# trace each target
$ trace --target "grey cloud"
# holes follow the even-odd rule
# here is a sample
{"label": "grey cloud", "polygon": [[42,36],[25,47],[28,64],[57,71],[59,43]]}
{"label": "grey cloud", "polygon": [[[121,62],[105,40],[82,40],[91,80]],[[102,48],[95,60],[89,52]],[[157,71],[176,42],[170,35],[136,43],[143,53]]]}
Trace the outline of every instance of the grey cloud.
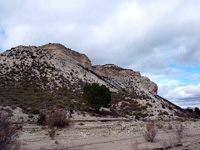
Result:
{"label": "grey cloud", "polygon": [[[130,5],[134,2],[136,3],[136,9],[144,11],[144,17],[138,21],[133,18],[121,21],[117,16],[120,12],[124,12],[130,7],[128,6],[122,9],[123,1],[102,1],[98,0],[94,1],[88,0],[84,1],[78,0],[74,2],[70,1],[30,1],[24,1],[13,1],[12,5],[8,2],[1,2],[1,9],[4,15],[0,16],[1,21],[0,27],[4,29],[7,35],[7,38],[1,42],[1,48],[5,50],[9,48],[20,44],[31,45],[40,45],[51,42],[59,42],[71,48],[87,54],[92,60],[94,64],[115,63],[123,67],[133,66],[135,69],[143,71],[160,70],[167,67],[167,64],[171,61],[182,64],[186,63],[185,60],[188,62],[198,61],[197,57],[199,46],[191,48],[199,39],[199,24],[196,20],[200,17],[200,15],[197,15],[197,19],[191,19],[186,15],[193,10],[191,16],[197,14],[198,10],[198,7],[191,3],[182,3],[182,1],[167,1],[169,2],[152,1],[147,3],[136,1],[126,1]],[[192,38],[196,38],[195,43],[191,44]],[[181,47],[186,50],[183,53]],[[194,50],[194,54],[190,52]],[[154,6],[155,3],[159,6]],[[162,8],[156,8],[160,6]]]}
{"label": "grey cloud", "polygon": [[184,108],[186,108],[190,106],[191,107],[199,107],[200,109],[200,97],[195,97],[191,98],[186,98],[182,99],[172,100],[174,103]]}
{"label": "grey cloud", "polygon": [[[5,31],[5,35],[0,34],[0,49],[5,50],[18,45],[34,45],[39,46],[50,42],[61,43],[72,49],[87,54],[94,64],[98,64],[113,63],[126,68],[130,68],[134,70],[155,75],[166,75],[170,81],[176,76],[189,76],[178,69],[169,68],[168,64],[177,64],[181,66],[188,64],[196,64],[200,63],[199,55],[200,53],[200,16],[199,12],[200,6],[200,1],[196,0],[189,1],[179,0],[170,0],[166,1],[158,0],[145,0],[141,1],[135,0],[76,0],[72,1],[68,0],[28,0],[14,0],[6,1],[0,0],[0,31]],[[163,93],[173,89],[174,87],[167,87]],[[197,76],[195,80],[199,80]]]}

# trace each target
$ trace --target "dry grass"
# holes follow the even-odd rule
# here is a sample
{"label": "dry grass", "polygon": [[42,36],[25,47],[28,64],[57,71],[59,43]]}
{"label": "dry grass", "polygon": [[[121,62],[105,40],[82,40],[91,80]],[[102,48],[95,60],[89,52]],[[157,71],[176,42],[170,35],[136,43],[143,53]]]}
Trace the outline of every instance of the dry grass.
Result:
{"label": "dry grass", "polygon": [[146,130],[143,135],[144,139],[149,142],[154,142],[155,140],[155,136],[156,138],[157,131],[155,127],[154,123],[150,123],[152,124],[147,124],[146,126]]}
{"label": "dry grass", "polygon": [[162,127],[164,126],[160,123],[157,123],[156,126],[160,129],[164,128]]}
{"label": "dry grass", "polygon": [[173,147],[171,148],[176,147],[177,147],[178,143],[179,143],[177,138],[176,137],[172,137],[169,141],[170,147]]}
{"label": "dry grass", "polygon": [[163,149],[164,150],[168,150],[169,148],[169,142],[166,140],[165,140],[161,142]]}
{"label": "dry grass", "polygon": [[[63,146],[62,146],[58,148],[54,148],[53,150],[83,150],[83,148],[79,146],[80,147],[72,148],[66,148]],[[42,148],[39,149],[42,150],[46,150],[48,149]],[[95,149],[93,150],[97,150],[99,149]]]}

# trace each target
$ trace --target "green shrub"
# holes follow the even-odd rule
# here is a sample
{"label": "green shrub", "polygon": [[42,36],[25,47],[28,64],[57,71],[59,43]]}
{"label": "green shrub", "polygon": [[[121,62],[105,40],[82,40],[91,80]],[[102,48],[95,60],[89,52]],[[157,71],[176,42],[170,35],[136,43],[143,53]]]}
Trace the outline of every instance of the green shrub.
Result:
{"label": "green shrub", "polygon": [[19,107],[24,111],[26,111],[27,107],[24,103],[22,103],[17,106]]}
{"label": "green shrub", "polygon": [[195,107],[194,113],[199,114],[200,116],[200,111],[198,107]]}
{"label": "green shrub", "polygon": [[169,115],[169,113],[165,111],[164,112],[160,112],[158,115],[160,116],[165,115]]}
{"label": "green shrub", "polygon": [[48,132],[50,137],[51,137],[52,141],[55,137],[56,132],[55,128],[53,128]]}
{"label": "green shrub", "polygon": [[40,125],[44,125],[45,124],[46,116],[45,114],[41,113],[40,114],[38,118],[38,124]]}
{"label": "green shrub", "polygon": [[138,114],[136,115],[142,118],[144,118],[148,116],[148,114],[140,112],[139,112],[135,114]]}
{"label": "green shrub", "polygon": [[39,114],[41,112],[37,109],[34,109],[34,107],[31,111],[31,113],[35,114]]}
{"label": "green shrub", "polygon": [[193,113],[193,110],[188,108],[185,110],[191,113]]}
{"label": "green shrub", "polygon": [[100,107],[109,107],[109,105],[111,101],[111,93],[109,89],[105,85],[101,85],[101,87],[99,84],[95,83],[91,84],[86,84],[83,89],[83,96],[86,100],[89,105],[90,106],[96,110],[97,111],[99,111]]}
{"label": "green shrub", "polygon": [[135,116],[135,119],[138,120],[140,119],[140,116],[136,115],[138,116]]}

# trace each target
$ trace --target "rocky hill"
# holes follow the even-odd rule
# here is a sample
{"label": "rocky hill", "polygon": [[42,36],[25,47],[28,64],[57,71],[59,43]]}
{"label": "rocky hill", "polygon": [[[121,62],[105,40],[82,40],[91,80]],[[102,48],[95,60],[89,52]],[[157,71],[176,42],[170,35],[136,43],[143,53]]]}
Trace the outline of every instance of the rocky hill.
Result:
{"label": "rocky hill", "polygon": [[105,85],[112,91],[112,97],[111,108],[108,110],[104,110],[104,113],[117,116],[131,116],[156,118],[171,117],[175,117],[175,114],[182,112],[182,109],[157,95],[158,86],[157,85],[139,73],[129,69],[124,69],[112,64],[92,66],[91,62],[87,56],[74,51],[60,44],[47,44],[39,47],[33,46],[19,46],[6,51],[0,54],[0,100],[2,105],[11,105],[12,107],[17,106],[28,112],[36,113],[42,109],[49,109],[53,107],[60,107],[65,109],[86,112],[90,112],[92,109],[85,105],[84,100],[82,97],[82,90],[85,83],[97,83]]}

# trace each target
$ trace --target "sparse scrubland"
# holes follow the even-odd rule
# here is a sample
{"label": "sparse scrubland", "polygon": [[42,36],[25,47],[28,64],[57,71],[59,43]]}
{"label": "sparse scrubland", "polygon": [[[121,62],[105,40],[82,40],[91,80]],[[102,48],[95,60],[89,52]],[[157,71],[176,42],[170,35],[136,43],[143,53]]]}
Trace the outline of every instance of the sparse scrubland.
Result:
{"label": "sparse scrubland", "polygon": [[78,53],[59,44],[48,44],[40,47],[30,46],[19,46],[0,54],[0,144],[0,148],[6,150],[12,149],[27,150],[90,150],[94,149],[105,150],[113,150],[160,149],[190,149],[197,150],[200,146],[199,140],[200,136],[200,112],[198,108],[184,110],[165,99],[161,97],[157,94],[157,85],[151,81],[146,77],[141,76],[139,72],[127,69],[124,69],[112,64],[92,66],[91,62],[86,55]]}
{"label": "sparse scrubland", "polygon": [[[115,117],[103,116],[99,117],[95,116],[91,116],[87,113],[82,114],[74,111],[70,116],[68,112],[61,109],[55,109],[50,111],[45,114],[33,114],[32,117],[23,113],[19,113],[21,109],[19,108],[11,109],[7,107],[1,107],[1,129],[3,128],[6,130],[1,130],[1,135],[7,136],[6,141],[0,143],[6,145],[9,149],[13,148],[21,150],[26,149],[36,149],[41,150],[54,149],[52,150],[79,149],[85,150],[92,149],[97,149],[102,150],[107,149],[114,150],[123,149],[127,150],[138,149],[156,149],[160,148],[167,149],[182,149],[186,148],[191,149],[198,150],[199,144],[199,139],[200,135],[198,131],[200,130],[200,119],[184,118],[180,118],[162,121],[155,120],[153,121],[145,121],[134,119],[130,119],[122,117]],[[22,125],[21,129],[8,120],[15,120],[16,123]],[[4,115],[6,111],[10,111],[8,118]],[[1,140],[5,138],[1,138]]]}

